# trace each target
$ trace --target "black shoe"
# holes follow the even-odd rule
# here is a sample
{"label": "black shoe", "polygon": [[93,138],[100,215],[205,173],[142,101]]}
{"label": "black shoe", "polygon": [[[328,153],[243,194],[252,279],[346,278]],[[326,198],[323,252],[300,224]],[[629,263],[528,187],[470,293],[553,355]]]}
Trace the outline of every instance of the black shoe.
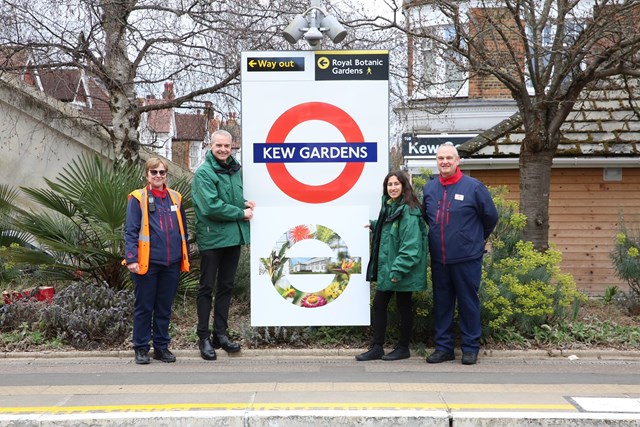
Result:
{"label": "black shoe", "polygon": [[145,348],[138,348],[134,350],[135,352],[135,363],[138,364],[148,364],[150,363],[149,354],[149,350]]}
{"label": "black shoe", "polygon": [[464,352],[461,360],[462,364],[467,365],[473,365],[477,363],[477,361],[478,353],[474,352]]}
{"label": "black shoe", "polygon": [[397,345],[394,350],[387,354],[381,357],[381,359],[387,361],[391,361],[405,359],[410,358],[410,351],[408,347],[409,346]]}
{"label": "black shoe", "polygon": [[214,335],[212,341],[213,347],[217,349],[221,348],[228,353],[232,353],[239,352],[241,348],[240,344],[231,342],[227,335]]}
{"label": "black shoe", "polygon": [[159,360],[166,363],[172,363],[176,361],[176,357],[167,349],[154,349],[153,359]]}
{"label": "black shoe", "polygon": [[436,350],[436,351],[426,358],[426,362],[429,363],[441,363],[446,361],[450,361],[455,359],[454,353],[448,353],[440,350]]}
{"label": "black shoe", "polygon": [[370,347],[368,351],[356,356],[355,355],[356,360],[361,361],[365,361],[378,360],[384,357],[384,350],[382,346],[378,344],[375,344]]}
{"label": "black shoe", "polygon": [[214,348],[211,342],[210,338],[203,338],[205,339],[200,339],[199,344],[199,348],[201,357],[205,360],[216,360],[217,356]]}

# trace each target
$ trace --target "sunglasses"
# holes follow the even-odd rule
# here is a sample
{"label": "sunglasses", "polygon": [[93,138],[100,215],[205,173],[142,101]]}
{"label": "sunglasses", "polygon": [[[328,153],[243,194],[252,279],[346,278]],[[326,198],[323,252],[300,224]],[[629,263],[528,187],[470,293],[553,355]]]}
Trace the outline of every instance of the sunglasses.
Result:
{"label": "sunglasses", "polygon": [[165,176],[166,172],[166,170],[154,170],[152,169],[148,171],[150,172],[152,176],[158,175],[163,176]]}

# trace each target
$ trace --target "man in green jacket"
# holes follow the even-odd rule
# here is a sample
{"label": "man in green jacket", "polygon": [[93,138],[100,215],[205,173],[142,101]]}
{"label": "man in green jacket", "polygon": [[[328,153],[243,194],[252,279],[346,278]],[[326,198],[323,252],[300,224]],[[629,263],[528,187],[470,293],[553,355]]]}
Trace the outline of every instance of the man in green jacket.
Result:
{"label": "man in green jacket", "polygon": [[[231,154],[232,134],[223,130],[218,130],[212,134],[211,151],[207,152],[205,161],[196,171],[192,184],[192,196],[196,219],[196,235],[201,258],[201,270],[197,301],[199,349],[202,358],[206,360],[217,360],[215,349],[220,348],[230,353],[240,351],[240,344],[231,342],[227,334],[229,310],[232,290],[235,283],[235,277],[240,255],[241,245],[250,244],[249,220],[253,217],[253,210],[255,203],[244,199],[242,177],[240,170],[241,166]],[[209,325],[214,285],[216,290],[213,311],[213,334]]]}

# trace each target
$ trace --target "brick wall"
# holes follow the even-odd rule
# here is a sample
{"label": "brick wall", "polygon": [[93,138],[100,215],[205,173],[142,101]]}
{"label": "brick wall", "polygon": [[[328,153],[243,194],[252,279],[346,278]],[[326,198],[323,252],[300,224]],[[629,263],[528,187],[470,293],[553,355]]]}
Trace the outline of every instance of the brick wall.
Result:
{"label": "brick wall", "polygon": [[519,60],[519,64],[524,64],[523,49],[522,42],[518,35],[517,24],[510,13],[505,8],[472,8],[470,12],[470,35],[474,43],[470,44],[470,54],[477,62],[479,66],[471,70],[469,85],[469,99],[512,99],[511,94],[503,84],[495,77],[486,72],[486,67],[501,68],[507,73],[515,75],[521,71],[513,68],[517,65],[512,60],[514,53]]}

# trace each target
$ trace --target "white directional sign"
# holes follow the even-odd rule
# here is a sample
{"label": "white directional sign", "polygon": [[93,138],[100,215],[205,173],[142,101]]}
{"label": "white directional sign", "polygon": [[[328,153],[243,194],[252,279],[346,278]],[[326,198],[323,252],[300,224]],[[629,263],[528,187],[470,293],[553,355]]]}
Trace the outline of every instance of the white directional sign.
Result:
{"label": "white directional sign", "polygon": [[242,154],[245,197],[257,203],[251,225],[251,319],[254,326],[368,325],[370,321],[369,285],[364,279],[369,253],[369,231],[363,226],[377,216],[382,190],[382,181],[388,170],[388,51],[303,51],[297,52],[245,52],[242,56]]}

